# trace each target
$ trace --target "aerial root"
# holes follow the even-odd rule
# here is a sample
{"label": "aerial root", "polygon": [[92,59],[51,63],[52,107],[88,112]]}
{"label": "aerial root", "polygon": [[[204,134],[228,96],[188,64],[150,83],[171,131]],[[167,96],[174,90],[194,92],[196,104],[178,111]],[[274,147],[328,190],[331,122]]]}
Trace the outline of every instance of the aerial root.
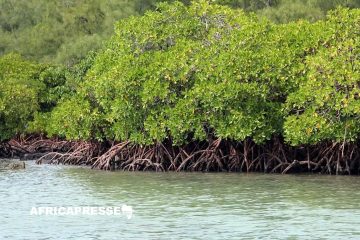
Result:
{"label": "aerial root", "polygon": [[158,142],[148,146],[143,146],[128,142],[110,142],[104,143],[80,141],[66,141],[55,139],[44,139],[40,137],[25,139],[13,139],[8,142],[0,142],[0,155],[10,157],[23,154],[41,152],[45,153],[37,161],[37,163],[88,165],[93,168],[102,170],[151,171],[199,171],[254,172],[285,173],[302,172],[314,172],[326,174],[360,174],[360,157],[358,143],[323,143],[313,146],[292,147],[287,145],[279,138],[275,138],[267,144],[259,145],[248,139],[242,142],[231,141],[219,138],[201,142],[194,141],[182,146],[175,146],[170,142]]}

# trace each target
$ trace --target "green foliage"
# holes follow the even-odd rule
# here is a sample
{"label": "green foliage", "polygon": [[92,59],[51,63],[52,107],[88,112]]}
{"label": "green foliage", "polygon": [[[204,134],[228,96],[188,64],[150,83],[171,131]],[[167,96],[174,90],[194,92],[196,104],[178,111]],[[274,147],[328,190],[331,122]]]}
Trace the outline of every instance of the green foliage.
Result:
{"label": "green foliage", "polygon": [[[178,2],[171,4],[162,3],[157,6],[155,11],[148,11],[142,16],[135,16],[119,21],[115,27],[115,33],[100,52],[89,52],[81,61],[69,68],[60,66],[34,64],[12,54],[2,57],[0,61],[0,126],[1,139],[9,138],[15,134],[32,131],[69,139],[130,141],[145,145],[170,139],[177,145],[194,140],[206,140],[214,137],[238,141],[251,139],[260,144],[280,134],[291,145],[314,144],[324,141],[355,141],[359,139],[360,129],[360,33],[360,11],[340,8],[330,13],[326,19],[315,22],[303,20],[282,24],[278,24],[242,10],[201,0],[188,5]],[[285,1],[259,1],[259,5],[246,5],[248,9],[284,8]],[[324,9],[331,9],[342,1],[322,2]],[[286,21],[299,17],[316,20],[302,14],[298,16],[289,16]],[[84,23],[81,31],[95,31]],[[315,6],[322,1],[309,1],[309,5]],[[256,1],[242,1],[247,4]]]}
{"label": "green foliage", "polygon": [[45,86],[39,79],[39,66],[30,62],[23,60],[20,56],[13,54],[9,54],[0,58],[0,140],[8,139],[9,138],[16,134],[22,133],[26,130],[28,122],[31,119],[34,112],[40,109],[38,98],[39,93]]}
{"label": "green foliage", "polygon": [[[77,90],[82,82],[84,81],[84,77],[93,64],[96,54],[95,52],[89,52],[86,57],[77,64],[70,68],[66,68],[61,66],[55,66],[49,65],[39,74],[39,79],[45,86],[44,90],[40,92],[39,97],[40,111],[34,113],[34,120],[29,123],[28,131],[37,133],[42,132],[47,132],[50,136],[54,132],[58,131],[58,136],[66,136],[62,134],[63,126],[59,119],[61,111],[65,118],[69,114],[65,111],[69,108],[62,106],[58,107],[58,103],[76,106],[77,110],[76,101],[77,101],[73,96],[77,94]],[[82,110],[86,111],[86,107]],[[84,137],[84,134],[80,135]]]}
{"label": "green foliage", "polygon": [[90,53],[87,57],[73,68],[69,69],[62,66],[43,64],[37,64],[23,59],[20,55],[14,54],[3,55],[0,60],[0,140],[9,139],[15,135],[30,132],[49,132],[46,127],[49,123],[50,112],[57,106],[58,102],[75,94],[78,85],[92,64],[95,53]]}
{"label": "green foliage", "polygon": [[292,144],[315,143],[326,140],[345,141],[354,141],[358,139],[360,132],[360,102],[359,98],[360,90],[360,35],[358,30],[360,27],[360,10],[355,10],[351,11],[340,9],[330,14],[323,29],[327,29],[331,34],[329,40],[319,51],[316,55],[308,58],[307,63],[308,73],[298,90],[288,96],[287,105],[292,114],[286,119],[285,128],[285,134],[287,138]]}
{"label": "green foliage", "polygon": [[214,129],[217,136],[239,140],[252,137],[261,141],[269,137],[275,130],[271,128],[268,132],[259,131],[259,136],[256,135],[257,129],[271,127],[271,118],[266,117],[268,111],[274,112],[275,105],[266,102],[266,95],[259,83],[249,82],[247,76],[242,79],[233,78],[226,73],[233,74],[237,65],[233,66],[237,59],[242,59],[244,52],[232,55],[231,51],[247,45],[243,42],[248,42],[267,31],[269,23],[258,23],[253,16],[247,16],[243,11],[208,4],[205,0],[192,4],[189,8],[179,3],[171,5],[159,5],[157,12],[149,12],[142,17],[120,22],[117,26],[115,35],[104,53],[100,54],[89,76],[88,89],[98,86],[92,90],[96,102],[103,109],[104,118],[110,126],[107,130],[105,138],[120,140],[129,139],[136,142],[149,144],[155,141],[161,141],[170,136],[175,143],[182,143],[192,136],[195,139],[204,140]]}
{"label": "green foliage", "polygon": [[214,2],[218,4],[226,5],[230,6],[234,8],[241,8],[248,11],[255,11],[260,10],[265,8],[274,7],[278,6],[281,2],[280,0],[215,0]]}
{"label": "green foliage", "polygon": [[0,0],[0,26],[1,30],[0,45],[0,53],[17,52],[26,57],[35,60],[39,60],[43,62],[62,63],[71,66],[79,61],[91,50],[95,50],[101,47],[103,39],[107,39],[112,32],[114,22],[121,18],[131,15],[137,14],[135,8],[138,1],[120,1],[110,0],[106,1],[98,0],[79,0],[75,1],[71,0],[50,1],[28,0]]}
{"label": "green foliage", "polygon": [[[125,17],[142,14],[149,9],[155,9],[158,2],[174,2],[174,0],[80,0],[59,0],[55,1],[33,0],[0,0],[0,55],[16,52],[29,59],[49,63],[64,64],[68,66],[73,66],[86,56],[89,51],[96,51],[102,47],[104,42],[113,34],[113,27],[115,22]],[[360,0],[232,0],[208,0],[211,2],[230,6],[234,8],[241,8],[248,12],[256,12],[259,16],[263,16],[275,22],[284,23],[302,18],[313,21],[324,18],[328,10],[333,9],[340,5],[348,7],[360,7]],[[191,0],[180,0],[184,3],[189,4]]]}
{"label": "green foliage", "polygon": [[71,99],[65,100],[55,108],[51,113],[50,117],[46,115],[41,115],[39,121],[47,119],[47,123],[45,125],[45,129],[50,137],[55,135],[56,136],[64,137],[69,140],[91,139],[95,139],[98,137],[92,133],[95,133],[93,128],[97,121],[97,114],[93,110],[91,113],[91,107],[88,101],[79,98],[73,97]]}
{"label": "green foliage", "polygon": [[[314,21],[326,18],[327,11],[334,9],[339,6],[347,7],[352,8],[360,7],[360,0],[290,0],[281,0],[279,1],[275,1],[275,3],[268,7],[258,8],[257,13],[259,16],[263,16],[277,23],[287,23],[291,21],[295,21],[301,19],[305,19],[310,21]],[[265,0],[264,2],[273,2]]]}
{"label": "green foliage", "polygon": [[[284,129],[288,141],[294,144],[308,143],[304,138],[304,129],[298,121],[302,122],[306,129],[315,121],[325,128],[329,122],[320,115],[309,115],[308,108],[302,118],[287,114],[294,111],[290,106],[294,98],[295,104],[300,104],[298,94],[309,89],[304,88],[316,71],[317,67],[311,65],[321,63],[319,59],[331,43],[338,47],[338,39],[333,35],[347,28],[332,29],[331,26],[336,26],[332,19],[337,17],[339,22],[345,21],[338,10],[326,21],[311,23],[304,21],[282,25],[276,25],[239,10],[211,4],[205,1],[198,1],[188,7],[180,3],[159,5],[156,12],[147,12],[143,17],[133,17],[119,22],[116,27],[115,34],[104,50],[97,57],[84,82],[79,86],[77,96],[86,103],[89,119],[93,118],[93,113],[97,116],[95,125],[81,128],[91,129],[91,133],[82,136],[116,140],[129,140],[143,144],[149,144],[171,138],[176,145],[191,140],[204,140],[212,136],[240,141],[250,138],[259,143],[269,139],[275,134],[283,134]],[[323,63],[331,69],[345,60],[338,60],[333,65]],[[323,136],[334,129],[331,123],[330,130],[322,131]],[[63,117],[72,122],[70,117],[63,112]],[[356,22],[355,15],[348,18]],[[313,96],[314,88],[308,95]],[[345,15],[350,10],[342,10]],[[62,135],[71,134],[64,131]],[[351,14],[356,15],[355,9]]]}
{"label": "green foliage", "polygon": [[66,77],[68,71],[66,68],[59,66],[50,66],[46,66],[46,67],[39,75],[39,80],[45,85],[45,89],[40,93],[39,99],[39,103],[41,107],[41,111],[46,112],[50,111],[57,103],[67,92],[68,90],[65,85],[67,80]]}

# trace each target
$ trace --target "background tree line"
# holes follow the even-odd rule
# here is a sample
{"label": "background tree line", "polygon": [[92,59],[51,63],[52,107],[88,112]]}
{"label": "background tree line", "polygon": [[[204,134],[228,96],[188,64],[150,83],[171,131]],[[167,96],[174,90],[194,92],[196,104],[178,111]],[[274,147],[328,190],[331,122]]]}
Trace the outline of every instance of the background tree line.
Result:
{"label": "background tree line", "polygon": [[[32,0],[0,0],[0,56],[10,52],[15,52],[29,59],[38,61],[64,64],[70,66],[78,62],[91,50],[98,50],[113,33],[114,23],[120,19],[133,15],[140,15],[149,9],[154,9],[159,0],[58,0],[54,1]],[[287,22],[301,18],[313,21],[323,18],[328,10],[333,9],[340,5],[352,8],[360,6],[360,0],[212,0],[212,2],[256,12],[259,16],[263,16],[277,23]],[[182,2],[189,4],[191,0],[182,0]],[[172,0],[166,2],[173,2]]]}

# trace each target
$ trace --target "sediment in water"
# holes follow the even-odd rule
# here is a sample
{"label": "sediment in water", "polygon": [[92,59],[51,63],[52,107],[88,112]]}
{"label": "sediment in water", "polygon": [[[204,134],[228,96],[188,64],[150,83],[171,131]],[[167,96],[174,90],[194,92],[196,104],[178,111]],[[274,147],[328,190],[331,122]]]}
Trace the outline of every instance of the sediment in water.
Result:
{"label": "sediment in water", "polygon": [[25,167],[25,162],[21,161],[18,159],[1,159],[0,157],[0,170],[11,170],[24,169]]}

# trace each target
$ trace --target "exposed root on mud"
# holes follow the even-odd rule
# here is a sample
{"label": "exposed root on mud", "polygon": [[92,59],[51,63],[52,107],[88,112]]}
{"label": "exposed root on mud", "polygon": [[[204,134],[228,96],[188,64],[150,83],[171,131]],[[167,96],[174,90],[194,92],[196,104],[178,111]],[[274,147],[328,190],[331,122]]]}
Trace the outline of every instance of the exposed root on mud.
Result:
{"label": "exposed root on mud", "polygon": [[88,142],[74,142],[67,152],[50,152],[39,158],[36,163],[40,164],[45,162],[48,163],[62,164],[83,165],[92,165],[94,161],[94,156],[100,154],[99,144]]}
{"label": "exposed root on mud", "polygon": [[109,142],[105,143],[80,141],[72,142],[55,139],[43,139],[39,137],[26,139],[14,139],[0,144],[0,156],[11,156],[39,152],[46,153],[37,159],[37,163],[88,165],[95,169],[110,170],[145,171],[206,171],[247,172],[285,173],[302,172],[313,172],[327,174],[360,174],[360,159],[358,143],[334,143],[330,142],[312,146],[291,147],[287,145],[279,138],[275,138],[267,144],[261,146],[248,139],[242,142],[237,142],[221,139],[212,139],[201,142],[194,142],[181,146],[173,146],[171,142],[159,142],[149,146],[143,146],[127,142]]}
{"label": "exposed root on mud", "polygon": [[17,156],[21,156],[26,154],[30,154],[50,152],[61,152],[69,150],[73,143],[74,142],[55,139],[50,139],[44,138],[40,136],[35,137],[21,138],[14,138],[7,142],[0,143],[0,156],[11,157]]}

